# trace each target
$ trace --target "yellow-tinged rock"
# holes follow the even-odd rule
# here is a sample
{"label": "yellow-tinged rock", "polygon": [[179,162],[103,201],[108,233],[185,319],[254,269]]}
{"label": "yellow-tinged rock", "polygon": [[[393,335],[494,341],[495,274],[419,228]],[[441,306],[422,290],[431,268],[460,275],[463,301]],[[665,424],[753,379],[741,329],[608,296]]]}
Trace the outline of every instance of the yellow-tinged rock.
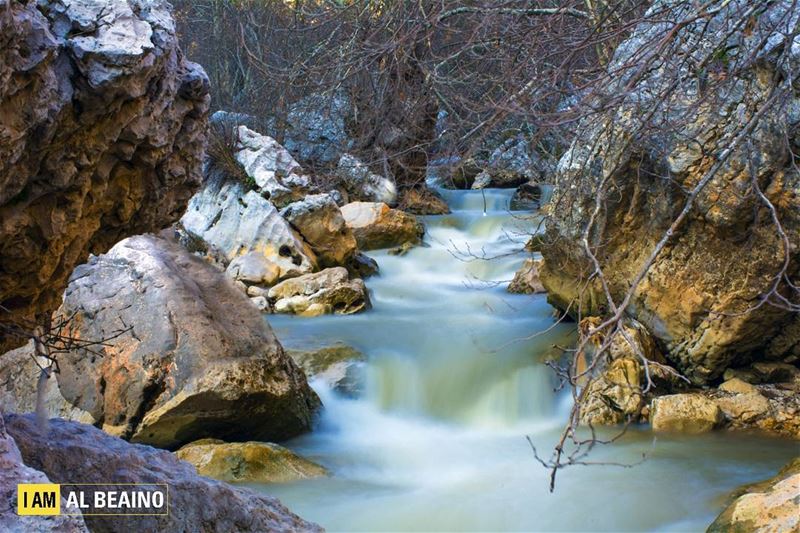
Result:
{"label": "yellow-tinged rock", "polygon": [[651,405],[651,421],[653,430],[659,432],[701,433],[709,431],[718,426],[723,421],[724,416],[718,405],[713,401],[700,394],[693,393],[662,396],[654,399]]}
{"label": "yellow-tinged rock", "polygon": [[189,444],[175,452],[177,457],[194,465],[201,475],[228,482],[250,482],[271,483],[286,482],[301,479],[326,476],[328,472],[325,468],[302,457],[285,448],[275,444],[259,442],[228,443],[215,439],[203,439]]}
{"label": "yellow-tinged rock", "polygon": [[757,392],[757,388],[751,384],[737,377],[734,377],[724,382],[723,384],[719,386],[719,389],[724,391],[742,394],[747,394]]}

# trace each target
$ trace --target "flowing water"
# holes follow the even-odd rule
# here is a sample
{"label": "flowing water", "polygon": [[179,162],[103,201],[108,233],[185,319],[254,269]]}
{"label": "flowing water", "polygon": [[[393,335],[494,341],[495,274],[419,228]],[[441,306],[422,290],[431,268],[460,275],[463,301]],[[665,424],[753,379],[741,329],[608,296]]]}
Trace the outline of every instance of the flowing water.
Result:
{"label": "flowing water", "polygon": [[[632,431],[620,442],[596,450],[591,460],[630,464],[647,454],[647,461],[629,469],[616,466],[579,466],[560,472],[555,493],[548,493],[548,472],[535,461],[525,435],[544,452],[552,449],[570,404],[565,396],[555,393],[552,373],[540,360],[574,335],[574,325],[554,325],[553,313],[544,296],[509,295],[504,289],[525,256],[520,250],[529,233],[537,228],[538,217],[508,211],[511,191],[442,191],[454,213],[427,219],[426,244],[399,258],[382,252],[371,254],[381,266],[381,276],[368,279],[374,309],[361,315],[311,318],[270,316],[269,320],[285,347],[306,348],[344,342],[368,355],[363,395],[356,399],[341,397],[318,382],[312,383],[326,406],[316,431],[286,445],[331,470],[331,477],[286,484],[254,487],[282,499],[294,512],[333,531],[644,531],[702,531],[720,510],[728,492],[740,484],[770,476],[798,450],[792,442],[722,434],[654,439],[648,428]],[[551,327],[547,334],[530,336]]]}

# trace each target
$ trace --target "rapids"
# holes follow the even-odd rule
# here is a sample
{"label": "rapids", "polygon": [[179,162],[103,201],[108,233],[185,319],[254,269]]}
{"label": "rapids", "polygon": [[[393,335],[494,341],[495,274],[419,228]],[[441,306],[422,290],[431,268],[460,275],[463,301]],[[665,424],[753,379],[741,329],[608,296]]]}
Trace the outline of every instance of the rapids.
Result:
{"label": "rapids", "polygon": [[319,383],[312,383],[326,406],[315,432],[287,443],[294,451],[329,468],[332,477],[278,485],[259,485],[256,489],[278,497],[296,513],[333,531],[702,531],[721,510],[727,494],[738,485],[768,477],[797,452],[795,444],[785,441],[722,433],[694,437],[654,437],[647,427],[630,431],[621,442],[595,450],[590,460],[634,464],[646,453],[647,461],[628,469],[617,466],[579,466],[560,471],[555,493],[548,493],[548,472],[536,462],[524,436],[529,435],[541,452],[550,453],[570,405],[563,393],[555,393],[552,372],[540,362],[557,344],[565,344],[574,333],[574,324],[557,325],[544,335],[531,336],[554,325],[553,311],[543,296],[509,295],[504,289],[526,255],[519,251],[540,220],[536,215],[508,212],[511,190],[443,191],[453,214],[426,218],[426,244],[399,258],[383,252],[371,254],[380,264],[381,275],[367,280],[375,308],[361,315],[308,318],[272,315],[268,319],[283,344],[294,349],[344,342],[368,355],[364,394],[357,399],[343,398]]}

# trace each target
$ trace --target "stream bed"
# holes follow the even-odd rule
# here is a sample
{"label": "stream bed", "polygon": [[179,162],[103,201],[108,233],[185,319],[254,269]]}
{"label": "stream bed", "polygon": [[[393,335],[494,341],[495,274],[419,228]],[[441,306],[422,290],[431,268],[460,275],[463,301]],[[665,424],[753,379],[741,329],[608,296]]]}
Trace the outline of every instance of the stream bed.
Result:
{"label": "stream bed", "polygon": [[534,214],[508,212],[512,190],[441,191],[454,213],[426,218],[426,244],[399,258],[383,251],[368,254],[379,262],[381,275],[367,279],[374,309],[358,315],[303,318],[273,314],[268,319],[284,347],[300,349],[346,343],[367,355],[363,394],[353,400],[340,395],[319,382],[311,382],[326,407],[314,432],[289,442],[285,446],[331,470],[331,477],[276,485],[253,485],[256,489],[277,497],[299,515],[332,531],[703,531],[723,507],[727,494],[739,485],[769,477],[798,452],[795,442],[719,432],[701,436],[654,436],[647,427],[635,428],[614,445],[598,447],[589,460],[629,464],[647,460],[629,469],[616,466],[575,466],[559,472],[555,493],[548,493],[549,472],[536,462],[525,436],[529,436],[542,454],[550,454],[569,410],[568,396],[554,392],[554,374],[540,361],[558,345],[564,345],[574,333],[574,324],[556,324],[545,295],[508,295],[505,287],[526,256],[520,249],[539,222]]}

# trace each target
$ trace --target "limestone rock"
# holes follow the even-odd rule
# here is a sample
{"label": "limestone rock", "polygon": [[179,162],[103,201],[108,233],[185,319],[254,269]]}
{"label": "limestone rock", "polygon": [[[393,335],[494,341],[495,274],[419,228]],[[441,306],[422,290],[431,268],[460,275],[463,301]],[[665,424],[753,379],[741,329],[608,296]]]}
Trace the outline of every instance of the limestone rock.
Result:
{"label": "limestone rock", "polygon": [[365,254],[358,252],[353,257],[347,266],[349,272],[355,277],[366,278],[375,275],[379,273],[379,265],[375,260]]}
{"label": "limestone rock", "polygon": [[302,161],[320,165],[326,165],[337,162],[344,153],[351,149],[353,143],[347,132],[347,122],[352,112],[350,101],[346,94],[338,93],[332,95],[312,94],[292,104],[286,119],[287,125],[284,143],[287,149]]}
{"label": "limestone rock", "polygon": [[798,496],[800,492],[800,459],[795,459],[772,479],[743,488],[745,493],[737,497],[715,520],[707,529],[707,533],[749,532],[756,533],[767,533],[796,531],[800,529],[800,512],[798,512]]}
{"label": "limestone rock", "polygon": [[437,192],[427,187],[414,187],[404,191],[401,197],[398,208],[406,212],[418,215],[442,215],[451,213],[450,208]]}
{"label": "limestone rock", "polygon": [[280,266],[270,260],[261,253],[252,251],[234,258],[228,266],[226,272],[233,280],[240,281],[246,285],[255,285],[270,286],[276,283],[280,279],[282,272]]}
{"label": "limestone rock", "polygon": [[249,490],[199,476],[193,466],[176,458],[172,453],[147,446],[132,444],[107,434],[91,426],[58,420],[51,420],[49,434],[40,432],[31,416],[9,415],[6,420],[7,431],[17,442],[25,463],[44,472],[54,483],[161,483],[169,485],[169,514],[157,516],[85,516],[85,522],[92,531],[241,531],[246,532],[281,531],[322,531],[316,524],[307,522],[292,513],[276,499]]}
{"label": "limestone rock", "polygon": [[[744,14],[751,4],[741,1],[728,3],[712,17],[699,21],[690,3],[656,2],[630,37],[619,46],[610,68],[620,73],[608,83],[607,93],[597,98],[612,98],[624,89],[626,102],[611,116],[588,119],[578,129],[578,136],[559,162],[551,205],[557,205],[547,222],[547,243],[542,280],[551,302],[565,310],[585,287],[581,310],[576,302],[569,311],[582,316],[605,313],[606,302],[600,282],[582,283],[595,268],[582,248],[581,237],[592,214],[601,184],[608,189],[602,216],[596,219],[591,233],[593,242],[600,244],[598,258],[614,300],[620,302],[657,244],[683,208],[687,194],[717,162],[721,162],[680,227],[634,291],[627,312],[647,327],[663,346],[673,365],[697,384],[713,383],[729,366],[768,356],[776,360],[797,351],[800,314],[784,307],[756,304],[770,289],[784,263],[783,242],[771,216],[751,186],[755,178],[773,205],[789,243],[789,266],[784,279],[797,279],[800,266],[800,179],[787,146],[786,132],[794,144],[798,117],[799,96],[789,88],[786,104],[767,109],[743,144],[732,146],[731,139],[754,117],[774,93],[775,83],[785,83],[784,69],[797,62],[796,46],[789,41],[793,5],[782,2],[771,4],[753,18],[757,33],[741,32],[724,41],[729,21]],[[723,47],[732,54],[725,61],[746,66],[725,79],[726,88],[707,100],[696,95],[701,79],[686,78],[665,101],[661,98],[685,55]],[[678,31],[668,39],[676,48],[652,57],[645,73],[631,88],[631,68],[622,68],[643,45],[662,40],[674,27]],[[783,292],[795,295],[788,285]]]}
{"label": "limestone rock", "polygon": [[227,482],[278,483],[310,478],[326,476],[328,471],[321,466],[306,459],[281,446],[272,443],[254,442],[228,443],[215,439],[204,439],[185,445],[174,453],[178,458],[195,466],[200,475]]}
{"label": "limestone rock", "polygon": [[642,381],[644,370],[640,361],[632,358],[620,358],[611,362],[608,368],[597,378],[590,382],[585,402],[581,407],[581,423],[587,425],[614,425],[623,423],[630,419],[637,422],[644,403],[644,395],[642,391]]}
{"label": "limestone rock", "polygon": [[424,226],[412,215],[390,207],[384,203],[360,202],[352,202],[342,207],[342,213],[348,226],[352,229],[360,250],[371,250],[399,246],[405,243],[418,244],[424,234]]}
{"label": "limestone rock", "polygon": [[662,396],[654,399],[651,405],[651,422],[654,431],[662,432],[701,433],[709,431],[720,425],[724,421],[724,416],[718,405],[701,394],[692,393]]}
{"label": "limestone rock", "polygon": [[301,275],[316,270],[317,258],[312,250],[281,216],[273,204],[254,191],[246,191],[242,184],[231,182],[212,182],[190,200],[188,210],[180,221],[186,231],[220,251],[227,262],[231,263],[239,256],[250,255],[246,260],[261,264],[264,270],[270,270],[274,264],[279,270],[278,280]]}
{"label": "limestone rock", "polygon": [[287,354],[303,369],[309,379],[320,379],[332,389],[349,396],[356,396],[362,391],[364,378],[364,362],[366,358],[362,353],[349,346],[341,344],[306,350],[287,350]]}
{"label": "limestone rock", "polygon": [[108,432],[135,441],[172,449],[199,438],[281,440],[308,430],[319,401],[307,384],[303,374],[284,353],[267,323],[245,294],[235,288],[225,275],[173,242],[157,236],[138,236],[122,241],[106,253],[75,269],[60,312],[66,315],[75,314],[70,333],[85,339],[104,339],[117,335],[100,356],[75,351],[61,356],[58,382],[64,398],[93,416]]}
{"label": "limestone rock", "polygon": [[[174,223],[201,182],[201,167],[208,108],[208,80],[200,66],[186,61],[179,48],[169,5],[165,0],[90,2],[43,0],[39,2],[3,2],[3,29],[0,39],[0,221],[0,303],[11,311],[0,318],[16,322],[44,318],[57,308],[71,270],[91,253],[101,253],[127,235],[160,229]],[[1,336],[0,353],[26,342]]]}
{"label": "limestone rock", "polygon": [[516,294],[537,294],[546,292],[539,278],[539,271],[543,261],[540,259],[526,259],[522,267],[515,274],[514,278],[508,286],[506,291]]}
{"label": "limestone rock", "polygon": [[[44,366],[49,363],[43,358],[36,358],[32,340],[24,346],[0,355],[0,411],[7,413],[32,413],[36,411],[37,391],[38,382],[42,371],[38,365]],[[88,423],[96,422],[90,414],[75,407],[64,399],[60,392],[55,375],[51,374],[45,385],[44,406],[47,418],[56,417]]]}
{"label": "limestone rock", "polygon": [[268,293],[269,299],[275,312],[313,316],[332,313],[341,314],[353,314],[370,308],[371,305],[366,287],[361,279],[350,279],[348,271],[342,267],[334,267],[315,273],[286,280],[272,287]]}
{"label": "limestone rock", "polygon": [[[64,515],[50,516],[20,516],[16,514],[17,502],[17,485],[24,483],[44,484],[53,482],[46,474],[25,464],[15,441],[6,431],[2,413],[0,413],[0,499],[4,506],[4,511],[0,513],[0,530],[7,532],[46,533],[54,531],[69,533],[89,532],[82,516],[68,516]],[[66,508],[66,499],[62,495],[61,508]]]}
{"label": "limestone rock", "polygon": [[235,156],[245,171],[254,181],[258,189],[258,193],[278,207],[282,207],[293,201],[301,200],[308,191],[311,185],[311,178],[305,174],[299,164],[284,147],[272,138],[254,131],[241,124],[238,128],[238,150]]}
{"label": "limestone rock", "polygon": [[738,378],[734,377],[726,381],[722,385],[718,388],[727,392],[748,394],[757,391],[756,387]]}
{"label": "limestone rock", "polygon": [[365,164],[355,157],[349,154],[343,154],[339,161],[337,169],[337,176],[343,181],[351,200],[371,202],[381,202],[386,204],[393,205],[397,202],[397,187],[392,179],[373,173]]}
{"label": "limestone rock", "polygon": [[281,211],[281,215],[299,232],[315,253],[321,267],[346,266],[353,258],[357,251],[357,244],[352,232],[346,224],[339,207],[331,196],[327,194],[308,195],[301,201],[290,204]]}

